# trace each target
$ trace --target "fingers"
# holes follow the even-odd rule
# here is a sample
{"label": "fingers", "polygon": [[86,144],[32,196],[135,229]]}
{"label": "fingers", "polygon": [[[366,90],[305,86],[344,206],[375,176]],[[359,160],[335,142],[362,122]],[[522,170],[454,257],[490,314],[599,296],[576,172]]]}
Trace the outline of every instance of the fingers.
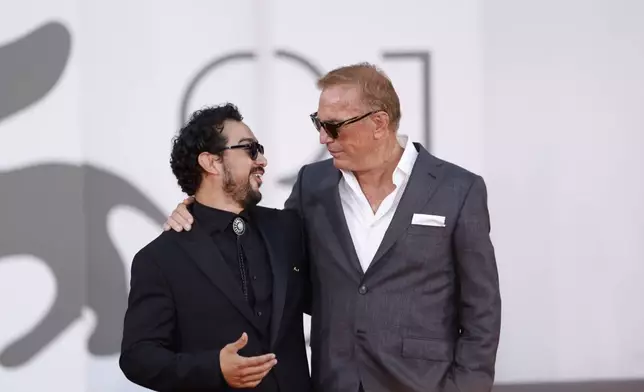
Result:
{"label": "fingers", "polygon": [[246,377],[242,378],[240,383],[242,388],[253,388],[260,384],[263,379],[268,373],[270,370],[270,368],[264,372],[260,374]]}
{"label": "fingers", "polygon": [[264,363],[263,365],[247,368],[242,369],[240,373],[241,378],[239,380],[240,386],[243,388],[252,388],[258,385],[273,367],[277,364],[277,360],[273,359],[268,362]]}
{"label": "fingers", "polygon": [[267,361],[260,365],[245,367],[240,370],[240,374],[245,381],[247,379],[252,381],[256,377],[261,376],[260,379],[263,378],[262,374],[266,375],[268,371],[277,364],[277,359],[272,359]]}
{"label": "fingers", "polygon": [[248,337],[246,333],[244,332],[238,340],[234,342],[227,345],[226,344],[226,349],[231,352],[236,353],[241,349],[246,346],[246,345],[248,341]]}
{"label": "fingers", "polygon": [[275,359],[275,355],[271,353],[272,354],[267,354],[259,356],[242,358],[242,365],[245,367],[251,367],[260,366],[274,359]]}
{"label": "fingers", "polygon": [[187,208],[186,204],[180,203],[175,210],[173,214],[172,214],[176,221],[182,224],[186,230],[190,230],[190,226],[193,222],[193,218]]}
{"label": "fingers", "polygon": [[171,214],[166,221],[163,226],[163,230],[167,231],[171,229],[175,231],[180,232],[184,230],[189,231],[193,222],[193,218],[186,206],[190,204],[194,201],[194,197],[188,197],[183,202],[179,203],[175,209]]}
{"label": "fingers", "polygon": [[168,217],[167,221],[164,223],[163,228],[166,231],[173,229],[174,231],[181,232],[183,229],[183,225],[176,221],[173,217],[175,215],[171,215],[173,216]]}
{"label": "fingers", "polygon": [[224,377],[228,384],[236,388],[251,388],[257,386],[268,373],[277,363],[277,361],[274,354],[269,354],[253,357],[242,357],[236,352],[248,343],[248,337],[245,332],[237,341],[230,343],[223,348],[220,353],[220,364]]}

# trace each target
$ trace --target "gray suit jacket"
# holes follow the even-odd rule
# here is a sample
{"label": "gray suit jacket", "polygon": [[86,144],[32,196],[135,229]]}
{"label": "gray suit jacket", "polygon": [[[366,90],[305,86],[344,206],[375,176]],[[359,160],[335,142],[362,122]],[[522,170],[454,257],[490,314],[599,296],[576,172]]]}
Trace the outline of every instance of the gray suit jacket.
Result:
{"label": "gray suit jacket", "polygon": [[[341,174],[329,160],[314,163],[303,167],[285,207],[298,210],[303,219],[311,267],[312,290],[311,363],[314,388],[319,392],[357,392],[361,382],[366,392],[490,391],[493,383],[500,330],[501,304],[494,250],[489,235],[490,227],[485,183],[481,177],[431,155],[417,143],[419,154],[406,189],[391,223],[368,270],[363,272],[351,240],[342,209],[338,189]],[[445,216],[445,227],[411,225],[413,213]]]}

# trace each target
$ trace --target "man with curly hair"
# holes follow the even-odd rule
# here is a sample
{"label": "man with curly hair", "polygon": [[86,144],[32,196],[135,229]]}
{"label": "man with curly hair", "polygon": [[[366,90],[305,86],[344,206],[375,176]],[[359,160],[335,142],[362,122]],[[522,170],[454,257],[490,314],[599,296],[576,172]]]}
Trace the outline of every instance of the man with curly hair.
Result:
{"label": "man with curly hair", "polygon": [[194,220],[192,230],[184,233],[169,231],[163,233],[136,254],[132,263],[131,288],[124,326],[120,366],[128,380],[152,390],[174,390],[226,391],[235,388],[255,388],[260,391],[305,392],[310,391],[310,378],[305,348],[302,316],[308,303],[308,277],[301,223],[296,212],[260,207],[262,178],[267,164],[264,150],[233,104],[198,110],[174,139],[170,163],[181,189],[196,200],[190,207]]}
{"label": "man with curly hair", "polygon": [[[399,131],[401,116],[400,100],[389,78],[373,64],[362,63],[335,68],[317,81],[320,92],[317,110],[309,116],[322,143],[332,158],[302,166],[284,209],[297,211],[303,220],[310,263],[312,294],[311,317],[311,379],[315,391],[352,392],[490,392],[493,386],[501,323],[501,300],[495,252],[491,239],[486,184],[481,176],[437,157]],[[165,228],[174,231],[190,230],[191,215],[186,208],[192,201],[188,198],[178,205],[166,222]]]}

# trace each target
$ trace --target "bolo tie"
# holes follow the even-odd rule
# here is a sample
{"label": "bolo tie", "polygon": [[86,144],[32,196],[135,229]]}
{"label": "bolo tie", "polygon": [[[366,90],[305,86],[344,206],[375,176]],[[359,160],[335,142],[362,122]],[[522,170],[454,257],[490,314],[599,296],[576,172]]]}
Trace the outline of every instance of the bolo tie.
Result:
{"label": "bolo tie", "polygon": [[240,271],[241,277],[243,295],[248,303],[248,285],[246,273],[246,269],[242,246],[241,241],[241,237],[245,232],[246,227],[244,221],[241,217],[236,217],[233,221],[232,227],[234,232],[236,235],[237,250],[238,258],[238,263]]}

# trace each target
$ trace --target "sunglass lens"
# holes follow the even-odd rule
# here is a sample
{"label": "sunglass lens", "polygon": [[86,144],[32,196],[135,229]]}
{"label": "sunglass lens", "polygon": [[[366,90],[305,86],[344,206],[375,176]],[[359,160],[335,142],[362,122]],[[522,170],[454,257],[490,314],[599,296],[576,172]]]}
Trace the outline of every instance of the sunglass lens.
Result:
{"label": "sunglass lens", "polygon": [[337,138],[338,132],[338,127],[332,124],[325,124],[324,128],[330,138],[335,139]]}
{"label": "sunglass lens", "polygon": [[323,129],[327,134],[328,136],[334,139],[337,138],[337,132],[338,128],[333,124],[329,123],[324,123],[320,121],[317,117],[317,115],[311,115],[311,119],[317,131],[319,132]]}
{"label": "sunglass lens", "polygon": [[256,143],[252,143],[250,146],[250,152],[251,158],[252,160],[256,160],[258,155],[258,147]]}
{"label": "sunglass lens", "polygon": [[317,131],[320,131],[322,127],[322,125],[320,121],[319,120],[316,115],[311,115],[311,117],[310,117],[313,124]]}
{"label": "sunglass lens", "polygon": [[250,150],[249,148],[250,155],[252,160],[256,160],[258,156],[258,152],[264,154],[264,146],[256,142],[250,144]]}

